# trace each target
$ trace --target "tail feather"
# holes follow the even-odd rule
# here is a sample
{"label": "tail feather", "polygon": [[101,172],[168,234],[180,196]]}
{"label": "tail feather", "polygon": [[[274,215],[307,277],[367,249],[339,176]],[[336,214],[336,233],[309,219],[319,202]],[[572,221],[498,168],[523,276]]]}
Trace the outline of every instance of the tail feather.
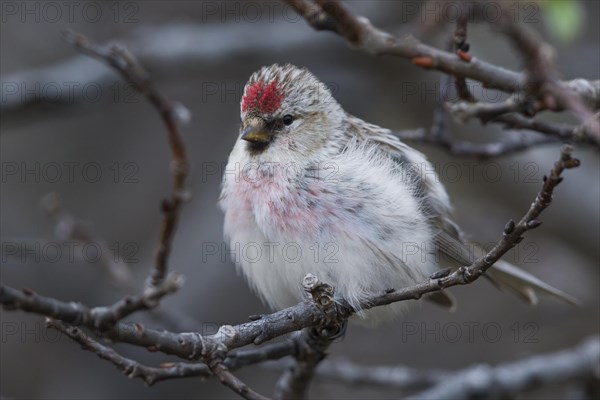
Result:
{"label": "tail feather", "polygon": [[536,277],[517,267],[503,260],[499,260],[486,272],[486,276],[501,288],[507,288],[516,294],[521,298],[531,304],[537,304],[537,298],[534,291],[550,295],[563,301],[575,305],[580,305],[580,302],[574,297],[544,282]]}
{"label": "tail feather", "polygon": [[456,311],[457,302],[454,296],[450,292],[446,291],[440,291],[438,292],[432,292],[425,296],[425,300],[426,299],[452,312]]}
{"label": "tail feather", "polygon": [[[500,289],[507,289],[523,300],[531,304],[537,304],[536,292],[551,295],[569,304],[580,305],[579,301],[572,296],[547,284],[541,280],[519,268],[503,260],[499,260],[487,270],[485,276]],[[441,229],[436,233],[435,240],[441,256],[441,265],[450,265],[461,266],[469,265],[476,259],[484,256],[486,252],[478,246],[471,248],[467,247],[461,233],[455,223],[447,218],[442,218],[440,222]]]}

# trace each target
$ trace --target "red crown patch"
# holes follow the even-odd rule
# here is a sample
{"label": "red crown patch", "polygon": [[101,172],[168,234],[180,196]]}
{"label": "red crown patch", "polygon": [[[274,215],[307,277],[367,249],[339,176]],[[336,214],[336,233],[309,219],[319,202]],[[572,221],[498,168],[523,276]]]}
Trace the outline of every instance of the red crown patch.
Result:
{"label": "red crown patch", "polygon": [[283,100],[284,95],[280,87],[275,80],[271,81],[268,85],[265,86],[264,81],[261,80],[254,83],[246,89],[246,94],[242,100],[242,111],[246,112],[250,110],[255,110],[262,113],[273,113],[279,109]]}

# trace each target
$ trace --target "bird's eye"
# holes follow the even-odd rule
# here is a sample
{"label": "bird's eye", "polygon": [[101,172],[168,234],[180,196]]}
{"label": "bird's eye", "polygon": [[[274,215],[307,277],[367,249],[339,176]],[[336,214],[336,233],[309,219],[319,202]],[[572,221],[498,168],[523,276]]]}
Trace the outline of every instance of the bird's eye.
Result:
{"label": "bird's eye", "polygon": [[282,119],[283,123],[287,126],[291,125],[293,123],[294,119],[295,118],[291,115],[287,114]]}

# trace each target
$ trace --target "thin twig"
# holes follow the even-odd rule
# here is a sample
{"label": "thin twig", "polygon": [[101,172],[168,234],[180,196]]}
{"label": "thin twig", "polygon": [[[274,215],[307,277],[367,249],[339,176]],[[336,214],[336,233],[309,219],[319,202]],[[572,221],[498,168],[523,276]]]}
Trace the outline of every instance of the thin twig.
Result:
{"label": "thin twig", "polygon": [[[74,302],[68,303],[62,302],[55,299],[38,295],[30,289],[17,290],[3,285],[0,286],[0,297],[5,308],[15,307],[27,311],[34,312],[75,325],[80,325],[103,331],[110,330],[123,318],[137,311],[150,309],[156,307],[160,299],[168,294],[175,292],[183,283],[182,277],[176,274],[172,274],[158,286],[147,288],[143,293],[133,296],[128,296],[108,306],[90,308],[83,304]],[[3,301],[10,299],[13,301]]]}
{"label": "thin twig", "polygon": [[[469,62],[473,57],[469,54],[470,46],[467,42],[467,32],[468,18],[469,14],[464,1],[460,1],[460,13],[456,23],[456,28],[454,33],[452,50],[465,62]],[[466,79],[464,76],[454,75],[454,79],[458,94],[460,98],[466,101],[474,101],[474,98],[467,86]]]}
{"label": "thin twig", "polygon": [[[211,378],[213,374],[207,365],[203,363],[193,363],[171,362],[162,363],[159,368],[147,366],[122,356],[115,351],[87,335],[80,329],[56,320],[47,318],[47,326],[57,329],[100,357],[111,362],[128,377],[141,379],[150,386],[160,381],[189,377]],[[282,343],[273,343],[257,349],[245,350],[240,350],[229,355],[224,361],[225,366],[230,370],[234,370],[266,361],[277,360],[295,353],[296,346],[293,342],[287,341]]]}
{"label": "thin twig", "polygon": [[[418,65],[428,69],[433,69],[475,80],[484,83],[486,87],[493,88],[512,93],[522,91],[526,82],[525,75],[473,58],[469,62],[465,62],[454,53],[441,50],[422,43],[411,35],[396,37],[373,26],[366,18],[353,16],[338,0],[320,0],[316,2],[336,26],[331,31],[337,32],[343,37],[355,48],[363,50],[376,55],[392,55],[413,60]],[[305,10],[314,10],[314,6],[308,0],[282,0],[293,7],[300,15],[310,23],[311,14]],[[304,6],[297,5],[304,2]]]}
{"label": "thin twig", "polygon": [[228,387],[243,398],[249,400],[269,400],[269,398],[260,394],[252,389],[246,384],[238,378],[230,371],[222,360],[216,359],[209,363],[209,367],[211,371],[220,381],[224,385]]}
{"label": "thin twig", "polygon": [[149,280],[150,285],[157,286],[166,278],[168,270],[168,260],[182,204],[189,196],[185,187],[185,181],[189,167],[185,145],[177,127],[177,115],[182,113],[181,106],[177,107],[169,101],[158,91],[148,74],[135,58],[125,49],[116,45],[105,48],[97,45],[84,36],[70,31],[65,31],[64,36],[67,41],[75,45],[78,50],[106,62],[121,74],[139,93],[143,94],[158,111],[166,127],[172,156],[173,192],[170,199],[163,200],[161,207],[163,215],[159,244],[156,253],[154,269]]}
{"label": "thin twig", "polygon": [[524,92],[538,100],[533,112],[546,109],[553,110],[569,109],[580,121],[586,127],[586,133],[590,139],[600,145],[600,123],[581,96],[575,93],[566,85],[558,80],[558,74],[553,65],[554,52],[550,45],[544,42],[536,32],[524,25],[516,22],[509,7],[505,7],[505,18],[500,19],[500,28],[505,33],[522,56],[526,66],[526,84]]}
{"label": "thin twig", "polygon": [[99,255],[99,260],[101,264],[105,266],[105,269],[114,284],[124,291],[132,291],[135,287],[134,282],[134,278],[129,265],[116,253],[113,250],[106,240],[99,235],[82,221],[65,210],[57,194],[52,192],[44,196],[41,200],[41,206],[48,215],[54,220],[55,226],[55,236],[61,240],[77,241],[83,244],[94,244],[100,248]]}
{"label": "thin twig", "polygon": [[[205,363],[193,363],[171,362],[162,363],[159,368],[147,366],[122,356],[113,349],[101,343],[88,335],[79,328],[51,318],[46,318],[47,327],[58,330],[77,342],[85,349],[94,353],[99,357],[112,363],[127,376],[132,379],[137,378],[141,379],[150,386],[160,381],[188,377],[197,377],[208,378],[214,375]],[[237,369],[266,361],[277,360],[287,356],[294,355],[296,351],[296,344],[290,341],[279,343],[273,343],[256,349],[246,350],[240,350],[230,353],[224,361],[225,366],[231,370]]]}
{"label": "thin twig", "polygon": [[[44,196],[41,201],[41,206],[55,222],[55,234],[59,239],[77,241],[85,244],[92,243],[100,247],[100,261],[105,267],[113,283],[123,291],[127,293],[136,291],[136,286],[133,275],[128,264],[109,246],[106,240],[99,235],[82,221],[66,211],[56,193],[52,192]],[[174,330],[191,330],[197,326],[198,322],[189,316],[178,310],[168,310],[152,307],[148,316]]]}
{"label": "thin twig", "polygon": [[596,336],[588,339],[574,348],[549,354],[530,357],[514,362],[504,364],[494,367],[482,365],[475,366],[453,374],[445,379],[440,380],[436,385],[422,392],[409,397],[409,399],[436,399],[445,398],[450,399],[499,398],[512,398],[526,390],[540,387],[546,384],[556,384],[561,382],[578,381],[583,382],[587,379],[600,380],[600,338]]}
{"label": "thin twig", "polygon": [[537,118],[528,118],[516,113],[510,113],[498,117],[493,121],[503,124],[505,127],[513,129],[525,129],[539,132],[564,141],[571,141],[577,143],[591,143],[589,137],[583,133],[585,129],[584,124],[575,126],[571,125],[544,121]]}
{"label": "thin twig", "polygon": [[[448,135],[435,135],[423,129],[416,130],[390,131],[395,135],[404,141],[409,141],[417,143],[427,143],[442,147],[454,155],[459,156],[469,156],[484,159],[515,153],[521,151],[537,146],[550,143],[557,143],[558,139],[550,136],[521,134],[512,139],[488,143],[479,143],[463,140],[458,140],[453,138]],[[440,112],[434,113],[434,123],[431,130],[439,129],[439,124],[435,123],[438,118],[443,118],[444,114]]]}
{"label": "thin twig", "polygon": [[185,376],[185,373],[193,369],[197,369],[198,366],[206,371],[206,375],[210,377],[210,373],[205,365],[176,363],[171,363],[165,364],[165,368],[155,368],[144,365],[134,360],[124,357],[111,348],[106,346],[95,340],[83,332],[80,328],[66,324],[56,319],[46,318],[46,326],[56,330],[64,334],[81,345],[83,349],[88,350],[94,353],[99,357],[112,363],[130,379],[139,378],[143,380],[149,386],[159,380],[177,376]]}
{"label": "thin twig", "polygon": [[320,7],[313,3],[302,0],[290,0],[286,3],[299,14],[303,16],[308,23],[316,30],[321,31],[328,31],[337,32],[337,26],[334,20],[329,17]]}
{"label": "thin twig", "polygon": [[[535,145],[554,142],[554,139],[537,136],[529,137],[517,137],[511,140],[481,144],[459,141],[450,136],[445,128],[445,107],[459,123],[464,123],[473,118],[478,118],[483,125],[489,122],[501,123],[508,127],[537,131],[559,139],[582,143],[593,143],[593,137],[587,134],[587,125],[575,127],[546,122],[523,116],[521,113],[531,117],[544,108],[541,101],[531,101],[531,96],[541,92],[542,88],[537,71],[542,70],[543,82],[551,82],[556,85],[550,60],[546,59],[545,55],[548,51],[540,50],[550,48],[528,31],[518,28],[514,28],[518,33],[513,35],[531,37],[520,47],[521,52],[532,51],[538,56],[536,60],[528,62],[527,79],[530,83],[524,92],[515,93],[505,101],[495,103],[477,102],[469,90],[464,76],[453,75],[455,85],[461,101],[454,103],[446,103],[445,96],[441,97],[434,111],[434,121],[430,137],[424,139],[431,143],[439,144],[455,155],[469,155],[481,157],[492,157],[526,149]],[[461,10],[450,47],[463,61],[469,61],[473,57],[468,54],[470,47],[466,40],[469,13],[464,2],[460,2]],[[580,98],[582,102],[590,93],[595,95],[594,82],[585,82],[590,84],[577,89],[581,92]],[[443,79],[450,75],[442,75],[442,88],[450,86]],[[576,86],[578,81],[572,81],[564,86]],[[510,27],[516,23],[509,22]],[[444,129],[440,129],[440,122]]]}
{"label": "thin twig", "polygon": [[105,330],[132,313],[142,310],[149,310],[158,306],[160,299],[169,294],[176,292],[183,284],[184,280],[182,276],[172,272],[167,278],[155,286],[149,286],[140,294],[132,296],[127,296],[108,307],[96,307],[90,310],[89,314],[93,321],[96,328],[101,330]]}
{"label": "thin twig", "polygon": [[[398,37],[374,27],[366,18],[353,16],[338,0],[317,0],[315,4],[305,0],[283,0],[290,5],[311,24],[310,19],[315,12],[323,12],[332,20],[333,28],[329,29],[344,37],[352,47],[377,55],[391,55],[409,59],[416,65],[426,69],[434,69],[454,76],[460,79],[470,79],[480,82],[487,88],[494,88],[510,93],[523,93],[531,86],[528,80],[529,75],[515,72],[486,62],[466,54],[459,55],[454,52],[444,51],[425,44],[409,34]],[[555,81],[557,94],[564,99],[577,99],[577,107],[570,107],[580,119],[588,139],[581,142],[600,144],[600,135],[597,118],[580,106],[584,101],[587,105],[600,106],[600,92],[593,81],[582,85],[569,84],[565,82]],[[536,126],[544,126],[545,123],[531,123],[529,129],[536,130]],[[459,24],[459,41],[462,34],[463,20]],[[522,52],[525,46],[518,46]],[[543,128],[540,133],[548,133]],[[469,98],[465,91],[464,98]]]}
{"label": "thin twig", "polygon": [[447,371],[444,371],[432,368],[423,370],[404,366],[367,366],[345,360],[338,360],[329,362],[325,361],[319,367],[317,371],[317,377],[324,378],[355,385],[369,385],[399,388],[405,390],[409,390],[422,389],[430,386],[446,378],[451,374]]}
{"label": "thin twig", "polygon": [[[315,378],[336,381],[341,383],[360,386],[361,385],[369,385],[399,389],[407,391],[416,390],[423,390],[451,376],[454,372],[432,368],[424,369],[420,369],[409,367],[404,365],[392,366],[377,366],[363,365],[359,363],[344,359],[328,360],[327,359],[320,363],[316,371]],[[277,360],[264,365],[265,369],[278,371],[290,367],[293,363],[288,359]]]}
{"label": "thin twig", "polygon": [[484,124],[504,114],[509,113],[522,112],[525,106],[523,102],[518,100],[517,96],[512,96],[502,102],[491,103],[483,102],[464,101],[447,104],[447,109],[458,122],[464,123],[474,118],[478,118]]}

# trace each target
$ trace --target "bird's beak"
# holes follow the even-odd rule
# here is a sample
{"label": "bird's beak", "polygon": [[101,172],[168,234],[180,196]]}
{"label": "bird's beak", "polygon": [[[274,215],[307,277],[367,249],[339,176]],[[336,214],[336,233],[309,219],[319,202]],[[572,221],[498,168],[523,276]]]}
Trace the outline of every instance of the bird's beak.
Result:
{"label": "bird's beak", "polygon": [[242,131],[241,138],[244,140],[254,143],[267,143],[271,141],[273,135],[266,127],[264,121],[260,119],[254,119],[249,122],[247,127]]}

